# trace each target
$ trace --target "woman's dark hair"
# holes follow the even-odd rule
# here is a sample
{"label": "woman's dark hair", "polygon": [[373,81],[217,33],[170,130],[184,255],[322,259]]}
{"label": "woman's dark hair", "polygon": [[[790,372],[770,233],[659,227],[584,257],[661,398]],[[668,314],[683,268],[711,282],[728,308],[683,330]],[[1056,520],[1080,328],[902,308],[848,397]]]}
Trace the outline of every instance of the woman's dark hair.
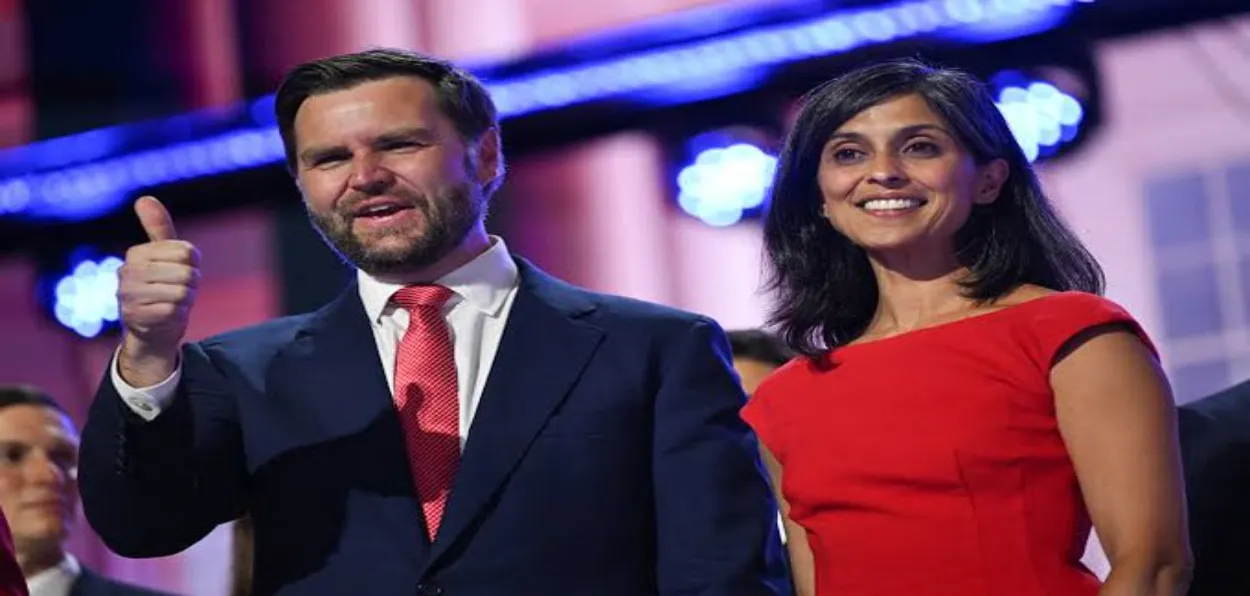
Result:
{"label": "woman's dark hair", "polygon": [[767,285],[777,298],[770,319],[791,348],[819,363],[826,351],[854,340],[865,332],[878,307],[878,289],[866,252],[834,228],[822,215],[823,199],[816,179],[824,146],[836,130],[863,110],[904,95],[918,94],[948,124],[957,140],[980,164],[1003,158],[1011,171],[994,203],[974,206],[969,219],[955,238],[958,261],[971,272],[960,282],[967,297],[984,303],[1001,297],[1022,284],[1033,284],[1059,291],[1078,290],[1101,295],[1104,282],[1101,267],[1065,224],[1047,199],[1030,164],[982,82],[958,70],[931,67],[916,60],[897,60],[865,66],[810,91],[781,153],[770,197],[771,204],[764,227],[764,242],[770,269]]}

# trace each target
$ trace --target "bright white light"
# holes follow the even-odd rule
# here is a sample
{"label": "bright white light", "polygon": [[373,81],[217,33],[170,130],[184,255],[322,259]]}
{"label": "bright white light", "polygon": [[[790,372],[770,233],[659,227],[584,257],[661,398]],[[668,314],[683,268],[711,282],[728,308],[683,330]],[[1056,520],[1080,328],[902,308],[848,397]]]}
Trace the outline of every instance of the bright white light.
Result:
{"label": "bright white light", "polygon": [[57,282],[54,292],[54,313],[57,320],[63,325],[83,337],[90,338],[99,334],[106,324],[117,321],[119,317],[117,297],[118,283],[117,270],[124,262],[116,257],[107,257],[98,262],[89,260],[79,262],[70,273]]}
{"label": "bright white light", "polygon": [[679,195],[678,204],[688,213],[713,226],[728,226],[740,221],[745,211],[759,207],[765,202],[776,166],[776,158],[753,145],[741,142],[727,146],[704,150],[697,155],[693,163],[682,169],[678,176]]}
{"label": "bright white light", "polygon": [[998,94],[997,105],[1029,161],[1035,161],[1043,154],[1074,138],[1084,115],[1080,102],[1049,83],[1037,81],[1023,86],[1012,85],[1003,87]]}

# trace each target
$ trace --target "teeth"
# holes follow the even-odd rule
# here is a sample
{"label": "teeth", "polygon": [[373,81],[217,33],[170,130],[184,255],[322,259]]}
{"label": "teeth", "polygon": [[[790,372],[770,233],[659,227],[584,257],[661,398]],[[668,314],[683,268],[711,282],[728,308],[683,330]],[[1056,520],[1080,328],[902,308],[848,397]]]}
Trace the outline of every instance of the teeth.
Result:
{"label": "teeth", "polygon": [[918,207],[922,204],[922,201],[915,199],[876,199],[865,202],[862,207],[871,211],[879,211],[900,210]]}

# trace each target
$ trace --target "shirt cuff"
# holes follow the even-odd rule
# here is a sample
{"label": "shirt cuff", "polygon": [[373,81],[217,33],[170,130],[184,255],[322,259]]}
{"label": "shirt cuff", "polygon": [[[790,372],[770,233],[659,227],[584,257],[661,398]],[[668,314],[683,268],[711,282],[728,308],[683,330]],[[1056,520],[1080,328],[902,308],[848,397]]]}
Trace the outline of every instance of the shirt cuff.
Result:
{"label": "shirt cuff", "polygon": [[110,368],[112,384],[126,406],[145,421],[152,421],[172,402],[181,376],[181,362],[178,363],[169,377],[154,386],[139,388],[133,387],[124,381],[119,372],[117,354],[115,354]]}

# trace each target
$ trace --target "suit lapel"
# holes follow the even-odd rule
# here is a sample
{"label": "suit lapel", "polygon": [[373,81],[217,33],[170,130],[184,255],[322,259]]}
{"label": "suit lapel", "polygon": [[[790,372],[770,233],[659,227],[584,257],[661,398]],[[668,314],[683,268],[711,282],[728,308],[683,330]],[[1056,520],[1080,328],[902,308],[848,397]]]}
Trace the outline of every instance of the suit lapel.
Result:
{"label": "suit lapel", "polygon": [[319,312],[285,355],[287,376],[299,376],[291,381],[299,387],[297,395],[308,395],[308,409],[315,418],[310,421],[329,440],[359,441],[353,449],[372,461],[362,461],[358,484],[349,488],[385,498],[385,503],[372,509],[379,517],[379,525],[386,528],[403,553],[410,554],[415,562],[422,559],[429,545],[407,461],[407,454],[400,423],[394,409],[391,393],[378,354],[377,345],[356,286],[353,282],[340,297]]}
{"label": "suit lapel", "polygon": [[521,281],[469,433],[458,474],[427,567],[449,548],[482,511],[510,474],[547,421],[568,394],[602,340],[603,330],[576,319],[595,308],[583,296],[518,258]]}
{"label": "suit lapel", "polygon": [[90,571],[84,567],[81,567],[78,577],[74,579],[66,596],[85,596],[90,593],[92,585],[95,579]]}

